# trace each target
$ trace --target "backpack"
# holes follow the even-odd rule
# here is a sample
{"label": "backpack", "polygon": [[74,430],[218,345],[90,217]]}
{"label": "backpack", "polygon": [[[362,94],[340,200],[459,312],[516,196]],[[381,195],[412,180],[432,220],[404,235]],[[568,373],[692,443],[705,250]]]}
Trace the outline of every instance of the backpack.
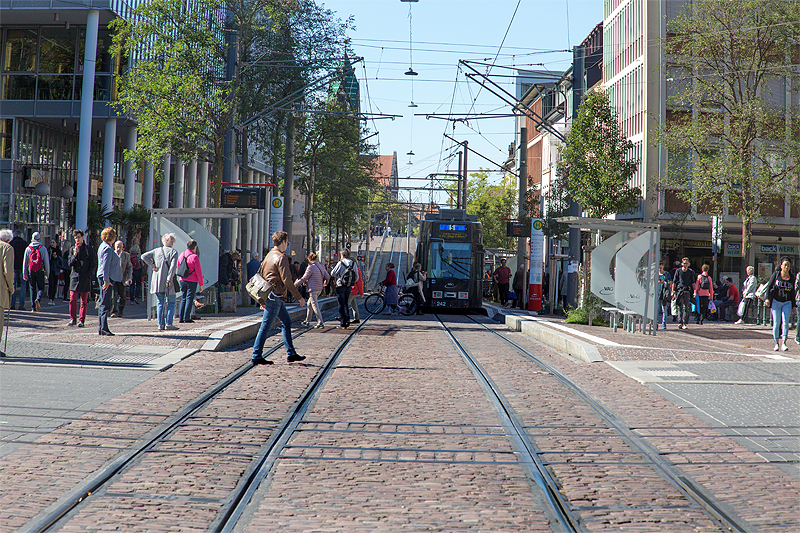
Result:
{"label": "backpack", "polygon": [[184,278],[188,277],[191,273],[195,272],[193,268],[190,272],[188,265],[188,256],[184,256],[183,261],[179,264],[177,268],[176,273],[179,277]]}
{"label": "backpack", "polygon": [[701,275],[700,278],[699,288],[704,290],[708,290],[710,288],[710,284],[709,277],[707,276]]}
{"label": "backpack", "polygon": [[346,287],[351,287],[355,285],[356,279],[356,273],[354,269],[356,263],[352,262],[351,266],[347,267],[341,278],[341,286]]}
{"label": "backpack", "polygon": [[31,247],[31,253],[29,254],[28,263],[29,271],[33,272],[37,272],[43,269],[44,266],[42,256],[40,251],[40,247]]}

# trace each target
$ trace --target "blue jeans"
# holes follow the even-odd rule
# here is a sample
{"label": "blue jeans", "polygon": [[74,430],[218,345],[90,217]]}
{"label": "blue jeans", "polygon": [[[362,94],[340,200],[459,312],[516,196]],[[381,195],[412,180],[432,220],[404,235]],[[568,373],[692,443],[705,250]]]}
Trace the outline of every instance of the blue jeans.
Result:
{"label": "blue jeans", "polygon": [[10,307],[13,308],[17,300],[18,294],[20,298],[20,307],[24,307],[25,303],[26,292],[26,288],[28,284],[23,278],[23,271],[15,271],[14,276],[15,293],[11,296]]}
{"label": "blue jeans", "polygon": [[160,327],[173,324],[174,314],[176,303],[176,295],[172,294],[169,295],[165,292],[161,293],[155,293],[157,300],[157,319]]}
{"label": "blue jeans", "polygon": [[661,316],[662,329],[666,329],[666,317],[671,314],[671,300],[659,300],[659,305]]}
{"label": "blue jeans", "polygon": [[291,318],[281,298],[272,296],[275,299],[267,299],[264,310],[261,325],[254,342],[252,358],[255,359],[261,357],[264,345],[276,316],[279,320],[284,344],[285,344],[288,357],[296,354],[291,335],[291,327],[292,323]]}
{"label": "blue jeans", "polygon": [[182,294],[181,306],[179,312],[179,317],[181,321],[187,321],[191,319],[194,300],[197,292],[198,282],[194,281],[186,281],[182,280],[179,282]]}
{"label": "blue jeans", "polygon": [[771,309],[771,313],[773,324],[773,338],[776,345],[781,339],[785,342],[788,338],[788,327],[792,306],[791,301],[779,302],[772,300],[770,301]]}

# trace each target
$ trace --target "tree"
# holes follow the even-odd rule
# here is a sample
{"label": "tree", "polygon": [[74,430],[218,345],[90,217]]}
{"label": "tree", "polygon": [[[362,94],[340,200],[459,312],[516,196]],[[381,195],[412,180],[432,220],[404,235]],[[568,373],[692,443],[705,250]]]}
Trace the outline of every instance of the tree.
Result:
{"label": "tree", "polygon": [[221,13],[222,0],[207,0],[189,5],[183,0],[152,0],[135,8],[131,17],[116,19],[110,24],[115,31],[112,53],[121,57],[136,57],[129,69],[118,76],[118,103],[122,111],[136,118],[139,131],[136,148],[125,156],[140,161],[157,162],[170,153],[187,160],[194,157],[199,149],[211,145],[214,155],[210,206],[217,205],[223,160],[223,145],[226,130],[235,107],[232,97],[236,89],[225,81],[220,71],[225,59],[225,44],[219,39],[213,24],[214,14]]}
{"label": "tree", "polygon": [[[696,0],[668,23],[669,37],[662,43],[670,65],[671,95],[668,101],[671,117],[660,132],[659,141],[667,148],[672,169],[664,181],[664,186],[673,188],[689,204],[695,203],[703,213],[721,215],[726,213],[742,216],[742,254],[741,271],[744,276],[751,245],[752,226],[773,204],[782,207],[787,197],[795,203],[798,194],[797,181],[800,170],[800,109],[797,104],[796,90],[799,79],[797,65],[800,52],[800,2],[781,0]],[[795,88],[794,102],[787,98],[787,86]]]}
{"label": "tree", "polygon": [[628,157],[633,144],[624,137],[616,115],[611,106],[607,95],[601,91],[594,91],[586,96],[581,103],[578,114],[566,138],[565,144],[559,147],[560,160],[558,164],[558,171],[568,178],[567,184],[570,194],[590,217],[603,218],[612,214],[633,213],[639,205],[640,189],[629,185],[629,180],[636,172],[639,161]]}
{"label": "tree", "polygon": [[511,177],[504,177],[500,184],[495,185],[489,184],[487,171],[482,170],[471,174],[467,184],[467,212],[477,216],[482,225],[484,244],[487,248],[502,248],[509,249],[514,246],[514,237],[506,237],[506,219],[516,217],[517,188],[514,181]]}

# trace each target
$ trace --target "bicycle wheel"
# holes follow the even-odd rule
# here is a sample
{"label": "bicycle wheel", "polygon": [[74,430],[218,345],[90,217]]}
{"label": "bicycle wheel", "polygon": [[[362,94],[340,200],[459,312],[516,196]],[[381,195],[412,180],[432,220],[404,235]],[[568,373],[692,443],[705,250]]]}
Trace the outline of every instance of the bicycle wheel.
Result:
{"label": "bicycle wheel", "polygon": [[379,293],[374,293],[368,296],[367,296],[364,302],[365,309],[371,314],[375,314],[379,313],[384,309],[385,305],[383,295]]}
{"label": "bicycle wheel", "polygon": [[417,311],[418,306],[416,298],[411,294],[403,294],[398,301],[399,308],[402,315],[409,316],[414,315]]}

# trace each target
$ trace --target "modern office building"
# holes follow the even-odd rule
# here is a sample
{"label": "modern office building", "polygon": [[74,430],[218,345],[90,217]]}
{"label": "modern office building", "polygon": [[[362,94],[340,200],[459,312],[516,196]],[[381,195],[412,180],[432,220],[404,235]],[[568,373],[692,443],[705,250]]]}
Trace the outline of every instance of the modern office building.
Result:
{"label": "modern office building", "polygon": [[[671,160],[682,155],[669,153],[655,142],[655,132],[670,118],[673,111],[668,105],[669,97],[680,91],[683,80],[676,75],[660,46],[667,34],[667,23],[692,0],[604,0],[603,84],[620,119],[624,134],[633,142],[636,156],[641,160],[639,171],[632,182],[642,190],[643,198],[639,211],[628,218],[662,223],[661,254],[665,261],[673,262],[687,255],[696,269],[704,263],[713,264],[710,215],[695,203],[684,202],[674,191],[661,185]],[[755,266],[758,272],[768,269],[783,255],[791,257],[795,265],[800,258],[800,241],[797,230],[800,209],[786,198],[778,198],[773,206],[765,206],[764,215],[753,227],[752,246],[748,263]],[[718,260],[717,275],[729,275],[737,281],[741,256],[742,218],[728,210],[722,218],[723,241]],[[797,106],[800,90],[789,80],[774,93],[786,104]]]}
{"label": "modern office building", "polygon": [[[182,161],[168,156],[157,164],[164,172],[165,179],[156,183],[152,165],[133,165],[124,161],[124,149],[136,146],[137,122],[125,116],[113,105],[116,95],[113,75],[126,69],[127,59],[110,55],[111,33],[107,25],[117,17],[127,17],[143,0],[0,0],[0,225],[22,230],[28,236],[34,231],[40,231],[46,240],[72,227],[87,228],[88,216],[104,206],[109,209],[207,207],[209,164],[202,156],[193,161]],[[232,180],[246,182],[271,182],[270,162],[251,163],[264,158],[252,156],[250,168],[234,168]]]}

